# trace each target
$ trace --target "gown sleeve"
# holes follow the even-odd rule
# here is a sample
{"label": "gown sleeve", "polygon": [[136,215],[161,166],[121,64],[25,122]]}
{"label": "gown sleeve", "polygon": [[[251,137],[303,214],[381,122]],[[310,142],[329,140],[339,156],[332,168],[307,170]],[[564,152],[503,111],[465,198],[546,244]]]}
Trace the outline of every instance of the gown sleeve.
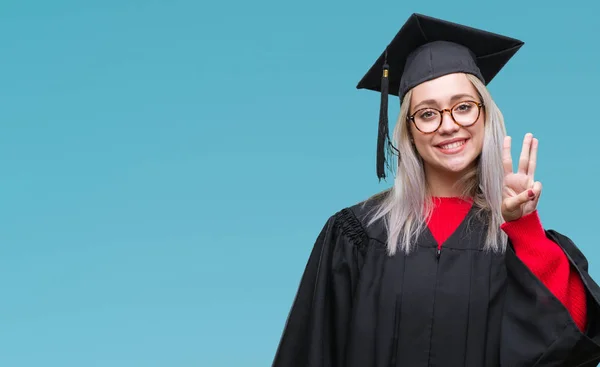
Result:
{"label": "gown sleeve", "polygon": [[304,271],[274,358],[273,367],[332,367],[345,365],[343,359],[350,314],[352,307],[352,293],[357,276],[357,250],[354,244],[359,240],[353,231],[355,224],[349,222],[343,211],[331,217],[321,231],[315,243]]}
{"label": "gown sleeve", "polygon": [[571,267],[579,276],[582,282],[587,300],[587,323],[584,331],[579,328],[564,305],[516,254],[514,245],[509,238],[509,245],[506,252],[507,281],[502,326],[500,362],[501,366],[525,366],[529,367],[542,366],[596,367],[600,361],[600,288],[588,273],[588,263],[586,258],[570,238],[554,230],[544,230],[546,237],[558,245],[568,260]]}
{"label": "gown sleeve", "polygon": [[517,220],[504,223],[501,227],[507,234],[513,245],[514,250],[517,256],[541,281],[567,309],[581,331],[585,329],[587,323],[586,316],[587,305],[585,288],[576,268],[571,265],[567,257],[559,246],[546,236],[538,214],[537,210],[524,216]]}

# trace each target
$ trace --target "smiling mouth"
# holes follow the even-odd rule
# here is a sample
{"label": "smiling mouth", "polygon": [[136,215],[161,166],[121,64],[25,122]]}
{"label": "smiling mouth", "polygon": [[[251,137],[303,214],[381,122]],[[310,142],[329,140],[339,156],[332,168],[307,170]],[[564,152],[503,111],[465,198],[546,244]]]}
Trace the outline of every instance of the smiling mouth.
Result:
{"label": "smiling mouth", "polygon": [[445,150],[455,149],[460,147],[464,145],[467,141],[469,139],[465,139],[463,140],[457,141],[447,144],[441,145],[437,145],[437,147],[442,149]]}
{"label": "smiling mouth", "polygon": [[460,140],[456,141],[446,144],[440,145],[436,145],[435,147],[445,154],[456,154],[463,151],[465,145],[469,139],[467,138]]}

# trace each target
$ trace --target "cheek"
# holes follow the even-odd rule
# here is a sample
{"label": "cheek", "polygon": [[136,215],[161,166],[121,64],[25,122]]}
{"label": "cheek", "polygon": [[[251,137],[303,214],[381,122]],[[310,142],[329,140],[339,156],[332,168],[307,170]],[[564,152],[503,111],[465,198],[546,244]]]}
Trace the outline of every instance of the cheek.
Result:
{"label": "cheek", "polygon": [[423,155],[427,153],[427,147],[430,145],[428,137],[421,135],[413,135],[414,143],[413,143],[416,148],[416,149],[420,155]]}
{"label": "cheek", "polygon": [[483,147],[484,135],[485,130],[484,127],[483,123],[481,123],[475,128],[471,130],[471,134],[473,138],[474,145],[477,152],[481,152]]}
{"label": "cheek", "polygon": [[433,134],[426,135],[418,131],[411,122],[410,127],[411,137],[413,140],[413,144],[416,148],[417,151],[421,154],[426,153],[427,148],[431,145],[432,137],[433,139]]}

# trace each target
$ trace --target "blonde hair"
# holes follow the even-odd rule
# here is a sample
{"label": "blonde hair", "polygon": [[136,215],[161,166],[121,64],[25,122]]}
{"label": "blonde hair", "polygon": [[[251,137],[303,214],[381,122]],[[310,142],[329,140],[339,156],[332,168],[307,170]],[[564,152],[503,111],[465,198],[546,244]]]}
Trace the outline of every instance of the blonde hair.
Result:
{"label": "blonde hair", "polygon": [[[391,139],[398,150],[400,158],[398,163],[393,187],[388,191],[374,211],[368,224],[372,225],[379,220],[383,220],[387,231],[387,252],[393,256],[399,249],[407,254],[412,250],[418,237],[425,227],[432,208],[431,198],[428,194],[423,164],[421,159],[410,141],[410,131],[407,119],[412,92],[408,91],[402,102],[399,116]],[[463,195],[472,198],[478,210],[477,214],[482,216],[487,224],[487,230],[484,249],[505,252],[506,236],[500,228],[503,221],[501,213],[503,179],[502,150],[503,139],[506,134],[503,116],[493,100],[486,86],[475,76],[467,74],[468,78],[477,90],[484,104],[485,122],[483,147],[475,168],[466,174],[458,183],[463,190]]]}

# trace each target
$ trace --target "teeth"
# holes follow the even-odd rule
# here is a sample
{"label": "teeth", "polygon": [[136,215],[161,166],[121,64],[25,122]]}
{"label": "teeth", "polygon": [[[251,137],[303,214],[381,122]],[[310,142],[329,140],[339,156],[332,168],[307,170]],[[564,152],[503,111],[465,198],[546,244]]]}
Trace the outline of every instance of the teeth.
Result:
{"label": "teeth", "polygon": [[441,146],[442,149],[452,149],[457,148],[465,144],[466,141],[464,140],[462,141],[460,141],[445,145]]}

